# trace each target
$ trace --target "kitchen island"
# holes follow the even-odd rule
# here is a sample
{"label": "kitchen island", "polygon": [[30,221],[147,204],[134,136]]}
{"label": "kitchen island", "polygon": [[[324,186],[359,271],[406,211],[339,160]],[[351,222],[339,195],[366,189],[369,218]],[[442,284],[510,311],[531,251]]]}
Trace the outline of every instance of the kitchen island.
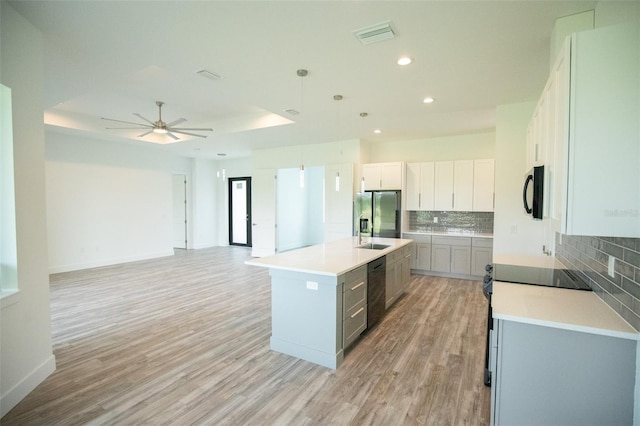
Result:
{"label": "kitchen island", "polygon": [[393,255],[408,248],[412,240],[387,238],[368,238],[362,242],[384,246],[377,249],[360,248],[356,237],[340,240],[246,261],[247,265],[269,268],[271,279],[272,323],[271,349],[334,369],[340,365],[344,357],[344,350],[366,329],[367,293],[367,265],[379,258]]}

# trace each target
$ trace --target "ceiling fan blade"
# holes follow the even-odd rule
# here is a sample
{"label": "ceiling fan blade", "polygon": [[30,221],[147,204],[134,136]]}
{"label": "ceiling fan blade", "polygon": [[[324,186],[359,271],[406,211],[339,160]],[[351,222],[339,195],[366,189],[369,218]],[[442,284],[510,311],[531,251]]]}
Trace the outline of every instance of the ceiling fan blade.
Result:
{"label": "ceiling fan blade", "polygon": [[143,137],[153,132],[153,129],[150,130],[142,134],[138,135],[138,137]]}
{"label": "ceiling fan blade", "polygon": [[173,134],[169,131],[168,133],[167,131],[167,135],[171,137],[172,139],[178,141],[176,140],[180,140],[181,139],[177,137],[177,136]]}
{"label": "ceiling fan blade", "polygon": [[[131,122],[127,121],[113,119],[101,117],[101,119],[111,121],[117,122],[134,125],[142,127],[149,127],[147,124]],[[153,127],[153,123],[151,123],[152,125]]]}
{"label": "ceiling fan blade", "polygon": [[198,134],[181,131],[181,129],[170,129],[170,132],[182,134],[192,136],[203,138],[205,138],[208,136],[204,135],[200,135]]}
{"label": "ceiling fan blade", "polygon": [[139,127],[124,127],[116,128],[108,127],[104,129],[113,130],[140,130],[148,128],[150,128],[150,126],[142,126],[142,125]]}
{"label": "ceiling fan blade", "polygon": [[[213,131],[213,129],[211,128],[172,128],[171,130],[176,132],[184,130],[191,131]],[[168,125],[167,127],[169,127]]]}
{"label": "ceiling fan blade", "polygon": [[187,121],[185,118],[180,118],[178,119],[166,124],[166,128],[167,126],[168,128],[180,123]]}
{"label": "ceiling fan blade", "polygon": [[141,114],[137,113],[132,113],[135,115],[145,121],[153,126],[155,126],[155,123],[144,117]]}

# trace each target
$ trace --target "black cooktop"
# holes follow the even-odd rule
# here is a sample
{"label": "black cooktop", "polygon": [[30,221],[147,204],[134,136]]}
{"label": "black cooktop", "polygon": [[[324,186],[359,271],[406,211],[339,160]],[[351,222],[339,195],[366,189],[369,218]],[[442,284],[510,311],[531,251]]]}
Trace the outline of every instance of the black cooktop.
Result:
{"label": "black cooktop", "polygon": [[493,264],[493,279],[497,281],[562,288],[591,291],[591,287],[574,272],[568,269],[557,269],[498,264]]}

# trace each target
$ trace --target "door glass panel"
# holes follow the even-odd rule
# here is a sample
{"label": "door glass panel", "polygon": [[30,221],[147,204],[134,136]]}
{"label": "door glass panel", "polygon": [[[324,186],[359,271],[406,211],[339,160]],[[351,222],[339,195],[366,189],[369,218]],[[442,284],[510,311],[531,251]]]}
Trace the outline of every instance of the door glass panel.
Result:
{"label": "door glass panel", "polygon": [[247,233],[247,182],[243,180],[233,181],[231,196],[232,204],[232,235],[231,237],[232,243],[239,244],[248,244]]}

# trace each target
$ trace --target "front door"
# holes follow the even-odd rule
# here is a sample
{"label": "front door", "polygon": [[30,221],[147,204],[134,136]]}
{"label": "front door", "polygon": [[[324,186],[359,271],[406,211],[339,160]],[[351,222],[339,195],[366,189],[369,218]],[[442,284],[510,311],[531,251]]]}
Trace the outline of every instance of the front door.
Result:
{"label": "front door", "polygon": [[228,178],[229,192],[229,245],[252,246],[251,237],[251,177],[243,177],[241,178]]}

